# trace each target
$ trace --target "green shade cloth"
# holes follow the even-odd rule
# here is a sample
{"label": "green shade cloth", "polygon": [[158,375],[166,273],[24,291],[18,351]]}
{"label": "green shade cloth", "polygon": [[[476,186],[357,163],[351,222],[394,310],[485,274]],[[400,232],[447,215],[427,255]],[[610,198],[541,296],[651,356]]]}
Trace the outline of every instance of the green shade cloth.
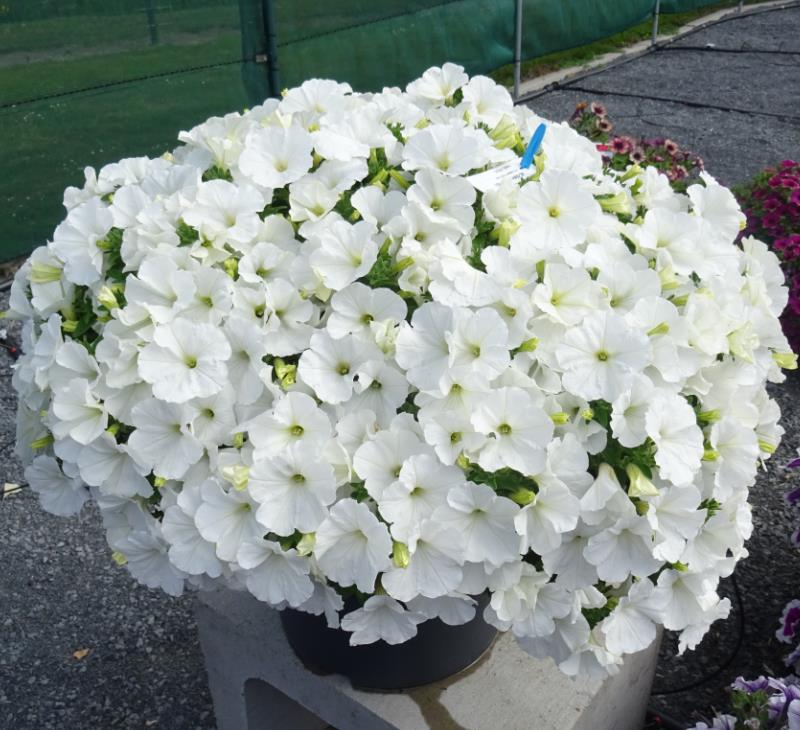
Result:
{"label": "green shade cloth", "polygon": [[[175,147],[177,133],[206,119],[254,104],[269,96],[266,18],[273,17],[280,88],[295,86],[309,78],[326,77],[349,82],[356,90],[376,90],[386,86],[403,86],[430,66],[452,61],[463,65],[470,74],[485,73],[514,60],[515,0],[340,0],[328,3],[311,0],[0,0],[0,134],[4,153],[0,159],[0,260],[10,259],[46,242],[64,215],[61,203],[64,187],[83,184],[83,167],[98,167],[124,157],[160,154]],[[531,58],[589,43],[639,23],[651,14],[655,0],[524,0],[523,57]],[[711,4],[701,0],[662,0],[662,12],[676,12]]]}

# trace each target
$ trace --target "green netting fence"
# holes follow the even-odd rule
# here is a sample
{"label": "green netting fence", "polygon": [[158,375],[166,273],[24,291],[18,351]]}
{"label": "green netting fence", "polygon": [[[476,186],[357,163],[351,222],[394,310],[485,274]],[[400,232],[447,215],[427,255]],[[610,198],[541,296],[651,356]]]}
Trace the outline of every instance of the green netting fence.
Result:
{"label": "green netting fence", "polygon": [[[313,76],[349,81],[359,91],[403,85],[429,67],[450,60],[464,65],[469,73],[487,73],[514,60],[516,0],[339,0],[327,3],[311,0],[0,0],[0,261],[13,258],[46,241],[64,213],[60,203],[65,186],[82,184],[84,165],[97,167],[122,157],[160,154],[174,146],[177,133],[208,117],[243,108]],[[531,58],[596,41],[643,21],[653,14],[655,0],[523,0],[522,57]],[[661,0],[661,12],[677,12],[710,4],[719,0]]]}

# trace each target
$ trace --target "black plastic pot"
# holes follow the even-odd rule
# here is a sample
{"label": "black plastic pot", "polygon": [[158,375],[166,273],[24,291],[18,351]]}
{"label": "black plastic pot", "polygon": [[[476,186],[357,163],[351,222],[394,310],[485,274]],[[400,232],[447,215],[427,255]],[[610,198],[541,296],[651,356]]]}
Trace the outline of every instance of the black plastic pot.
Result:
{"label": "black plastic pot", "polygon": [[379,690],[397,690],[411,688],[440,680],[462,671],[479,659],[492,643],[497,633],[496,629],[483,621],[482,612],[489,600],[489,594],[477,597],[476,616],[468,623],[458,626],[450,626],[437,619],[429,620],[419,625],[417,636],[402,644],[390,645],[382,641],[367,645],[352,647],[349,643],[350,632],[328,628],[325,616],[316,616],[291,609],[281,610],[281,621],[289,643],[297,656],[309,670],[319,674],[339,673],[349,678],[355,687]]}

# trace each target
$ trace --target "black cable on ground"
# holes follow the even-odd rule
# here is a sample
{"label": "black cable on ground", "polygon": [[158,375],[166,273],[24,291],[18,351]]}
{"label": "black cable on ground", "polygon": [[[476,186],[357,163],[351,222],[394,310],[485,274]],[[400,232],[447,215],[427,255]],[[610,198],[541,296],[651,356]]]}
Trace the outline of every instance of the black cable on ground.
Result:
{"label": "black cable on ground", "polygon": [[706,103],[677,98],[638,94],[631,92],[595,89],[579,86],[570,85],[562,85],[560,90],[567,91],[576,91],[597,96],[614,96],[675,104],[695,108],[711,109],[720,111],[767,117],[800,122],[800,116],[796,115],[761,111]]}
{"label": "black cable on ground", "polygon": [[707,673],[691,683],[674,688],[664,689],[663,690],[655,689],[651,691],[651,696],[663,696],[681,693],[698,687],[716,678],[730,666],[737,656],[744,642],[745,624],[745,617],[743,600],[741,594],[735,575],[731,574],[731,581],[738,610],[738,634],[736,643],[734,649],[725,661],[718,667],[712,671]]}
{"label": "black cable on ground", "polygon": [[759,54],[800,56],[800,50],[775,50],[769,49],[747,48],[736,49],[713,46],[680,46],[670,45],[656,49],[656,52],[677,52],[682,51],[724,53],[735,54]]}

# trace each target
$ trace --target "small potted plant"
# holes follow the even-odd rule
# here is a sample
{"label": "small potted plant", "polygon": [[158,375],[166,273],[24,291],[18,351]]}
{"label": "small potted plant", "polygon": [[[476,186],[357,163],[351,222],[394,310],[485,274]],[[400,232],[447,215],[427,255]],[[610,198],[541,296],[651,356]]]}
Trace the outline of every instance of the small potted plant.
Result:
{"label": "small potted plant", "polygon": [[[400,89],[362,95],[335,81],[312,80],[244,113],[211,119],[181,136],[181,146],[157,159],[136,158],[109,165],[65,193],[66,218],[15,276],[10,315],[24,321],[24,350],[13,379],[19,398],[18,452],[27,464],[26,477],[48,511],[71,516],[93,499],[101,511],[114,559],[145,585],[173,594],[214,586],[247,591],[270,606],[316,617],[356,650],[378,642],[386,658],[432,625],[478,632],[470,650],[444,671],[455,671],[485,647],[496,629],[510,632],[534,656],[551,656],[565,673],[605,675],[654,641],[658,625],[681,632],[681,648],[694,647],[730,605],[716,593],[719,579],[733,570],[752,528],[746,492],[781,438],[777,408],[764,387],[794,362],[777,320],[787,296],[777,258],[754,238],[734,244],[744,219],[732,193],[705,174],[682,195],[653,167],[608,168],[594,145],[568,126],[541,120],[492,81],[448,63]],[[336,667],[347,673],[362,655],[350,653]],[[438,652],[436,638],[423,638],[416,650]],[[315,660],[329,666],[332,655],[323,646]]]}

